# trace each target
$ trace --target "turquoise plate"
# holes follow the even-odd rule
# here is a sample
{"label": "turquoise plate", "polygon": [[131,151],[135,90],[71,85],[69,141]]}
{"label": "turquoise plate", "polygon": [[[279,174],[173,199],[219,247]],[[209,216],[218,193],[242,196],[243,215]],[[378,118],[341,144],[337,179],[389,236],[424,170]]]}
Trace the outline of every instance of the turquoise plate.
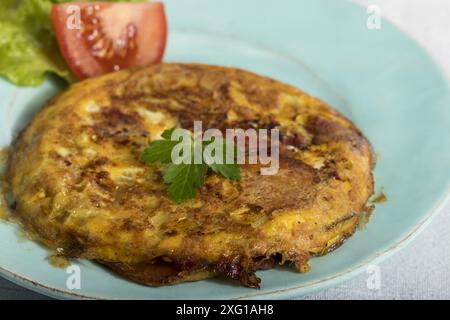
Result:
{"label": "turquoise plate", "polygon": [[[199,62],[241,67],[296,85],[326,101],[355,121],[371,141],[379,157],[375,173],[377,189],[383,187],[388,197],[388,202],[377,207],[366,230],[358,232],[338,250],[324,257],[312,259],[310,273],[299,274],[285,267],[258,273],[263,282],[260,290],[244,288],[215,280],[209,280],[159,288],[147,288],[119,278],[89,261],[73,262],[81,267],[81,290],[69,290],[66,285],[68,275],[65,269],[54,268],[48,263],[46,250],[33,242],[23,239],[13,225],[0,222],[0,268],[2,276],[28,288],[57,298],[168,299],[289,298],[334,285],[356,274],[370,264],[378,262],[413,238],[426,224],[448,194],[450,183],[450,101],[449,86],[444,77],[429,57],[418,45],[383,19],[380,30],[369,30],[366,25],[368,15],[365,9],[346,1],[312,0],[294,0],[272,1],[250,0],[242,1],[175,0],[165,1],[170,25],[169,40],[166,61]],[[6,146],[42,105],[62,87],[50,80],[38,88],[20,88],[0,80],[0,145]]]}

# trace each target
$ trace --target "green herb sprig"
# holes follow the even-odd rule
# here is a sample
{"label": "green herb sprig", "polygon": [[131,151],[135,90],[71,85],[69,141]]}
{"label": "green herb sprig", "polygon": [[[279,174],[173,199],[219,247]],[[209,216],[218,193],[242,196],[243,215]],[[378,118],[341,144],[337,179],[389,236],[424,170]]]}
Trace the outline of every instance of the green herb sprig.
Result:
{"label": "green herb sprig", "polygon": [[[233,148],[233,163],[225,163],[226,155],[229,146],[227,141],[222,139],[199,143],[191,137],[191,145],[188,156],[190,159],[189,163],[178,163],[176,164],[172,162],[172,152],[174,148],[182,142],[170,139],[175,129],[166,130],[161,136],[163,139],[151,141],[147,148],[141,153],[141,160],[147,164],[153,165],[154,164],[165,165],[164,181],[168,186],[168,192],[171,199],[178,204],[179,204],[195,197],[199,188],[203,185],[208,172],[211,171],[228,179],[235,180],[240,180],[241,176],[240,167],[235,160],[237,156],[237,149]],[[211,156],[203,151],[213,142],[219,144],[223,153],[222,158],[224,160],[220,163],[214,162]],[[202,159],[201,163],[194,163],[194,153],[196,148],[201,149]]]}

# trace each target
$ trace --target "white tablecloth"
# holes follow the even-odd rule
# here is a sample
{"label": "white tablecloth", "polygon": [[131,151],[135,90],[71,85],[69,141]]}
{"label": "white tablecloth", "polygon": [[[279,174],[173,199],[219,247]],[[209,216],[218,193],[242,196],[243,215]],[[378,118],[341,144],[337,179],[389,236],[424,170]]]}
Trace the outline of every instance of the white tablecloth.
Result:
{"label": "white tablecloth", "polygon": [[[330,289],[303,297],[309,299],[450,299],[450,200],[447,205],[434,219],[425,231],[420,234],[413,242],[399,253],[380,264],[380,289],[369,289],[367,285],[369,274],[365,273],[345,283]],[[442,67],[450,78],[450,1],[446,0],[354,0],[364,5],[379,5],[382,14],[406,32],[413,36],[435,59]],[[45,297],[22,288],[0,278],[0,299],[41,299]],[[333,1],[346,1],[344,0],[329,0]]]}

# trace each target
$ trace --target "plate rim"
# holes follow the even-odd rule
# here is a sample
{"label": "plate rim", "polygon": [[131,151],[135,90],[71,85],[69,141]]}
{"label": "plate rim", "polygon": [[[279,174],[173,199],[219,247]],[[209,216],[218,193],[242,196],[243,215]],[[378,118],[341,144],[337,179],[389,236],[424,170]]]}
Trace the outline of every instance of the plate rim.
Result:
{"label": "plate rim", "polygon": [[[302,289],[307,287],[311,288],[311,293],[328,287],[330,283],[334,283],[339,284],[361,273],[366,266],[375,263],[380,263],[408,245],[417,237],[440,212],[447,203],[450,203],[450,187],[448,187],[446,192],[437,202],[435,206],[431,209],[420,223],[411,231],[387,249],[374,255],[356,266],[334,275],[328,278],[305,283],[301,285],[282,289],[278,289],[262,293],[243,295],[232,298],[234,300],[242,300],[255,298],[278,299],[286,299],[298,293],[300,293]],[[59,299],[63,298],[68,299],[99,300],[104,300],[105,298],[78,293],[48,286],[20,275],[0,266],[0,276],[16,284],[38,293],[46,295],[48,297]]]}
{"label": "plate rim", "polygon": [[[285,299],[297,296],[300,298],[306,295],[329,287],[334,284],[337,285],[346,281],[360,274],[368,265],[382,262],[401,250],[412,242],[433,220],[438,214],[442,213],[444,207],[450,203],[450,175],[447,179],[447,184],[446,188],[442,190],[438,198],[434,201],[434,205],[424,214],[422,219],[410,230],[403,235],[395,242],[389,245],[389,247],[382,251],[374,254],[362,262],[341,272],[325,278],[304,283],[300,285],[258,293],[259,292],[242,295],[231,298],[233,300],[262,298],[267,299]],[[0,276],[3,278],[32,291],[52,298],[61,299],[75,299],[104,300],[106,298],[93,295],[81,294],[74,291],[67,290],[46,285],[18,274],[1,266],[0,267]],[[401,33],[405,38],[414,43],[416,47],[424,52],[432,65],[435,67],[435,71],[450,88],[450,75],[444,72],[441,65],[428,49],[419,42],[408,32],[403,28],[383,15],[382,20]],[[353,5],[361,8],[365,8],[364,4],[356,2],[353,0],[346,1]],[[308,288],[310,292],[302,292],[304,288]],[[315,74],[315,68],[308,66]],[[150,297],[147,299],[153,299],[157,300],[159,299]]]}

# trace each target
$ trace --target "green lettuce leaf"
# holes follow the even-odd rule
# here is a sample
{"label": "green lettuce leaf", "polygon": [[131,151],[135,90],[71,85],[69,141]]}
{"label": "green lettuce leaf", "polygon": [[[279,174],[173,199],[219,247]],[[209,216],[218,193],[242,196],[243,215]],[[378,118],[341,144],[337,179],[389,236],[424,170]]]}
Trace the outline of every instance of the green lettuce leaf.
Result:
{"label": "green lettuce leaf", "polygon": [[50,20],[51,0],[2,0],[0,6],[0,75],[2,75],[17,85],[26,86],[37,86],[43,82],[47,73],[53,73],[65,79],[70,82],[74,79],[59,50]]}

